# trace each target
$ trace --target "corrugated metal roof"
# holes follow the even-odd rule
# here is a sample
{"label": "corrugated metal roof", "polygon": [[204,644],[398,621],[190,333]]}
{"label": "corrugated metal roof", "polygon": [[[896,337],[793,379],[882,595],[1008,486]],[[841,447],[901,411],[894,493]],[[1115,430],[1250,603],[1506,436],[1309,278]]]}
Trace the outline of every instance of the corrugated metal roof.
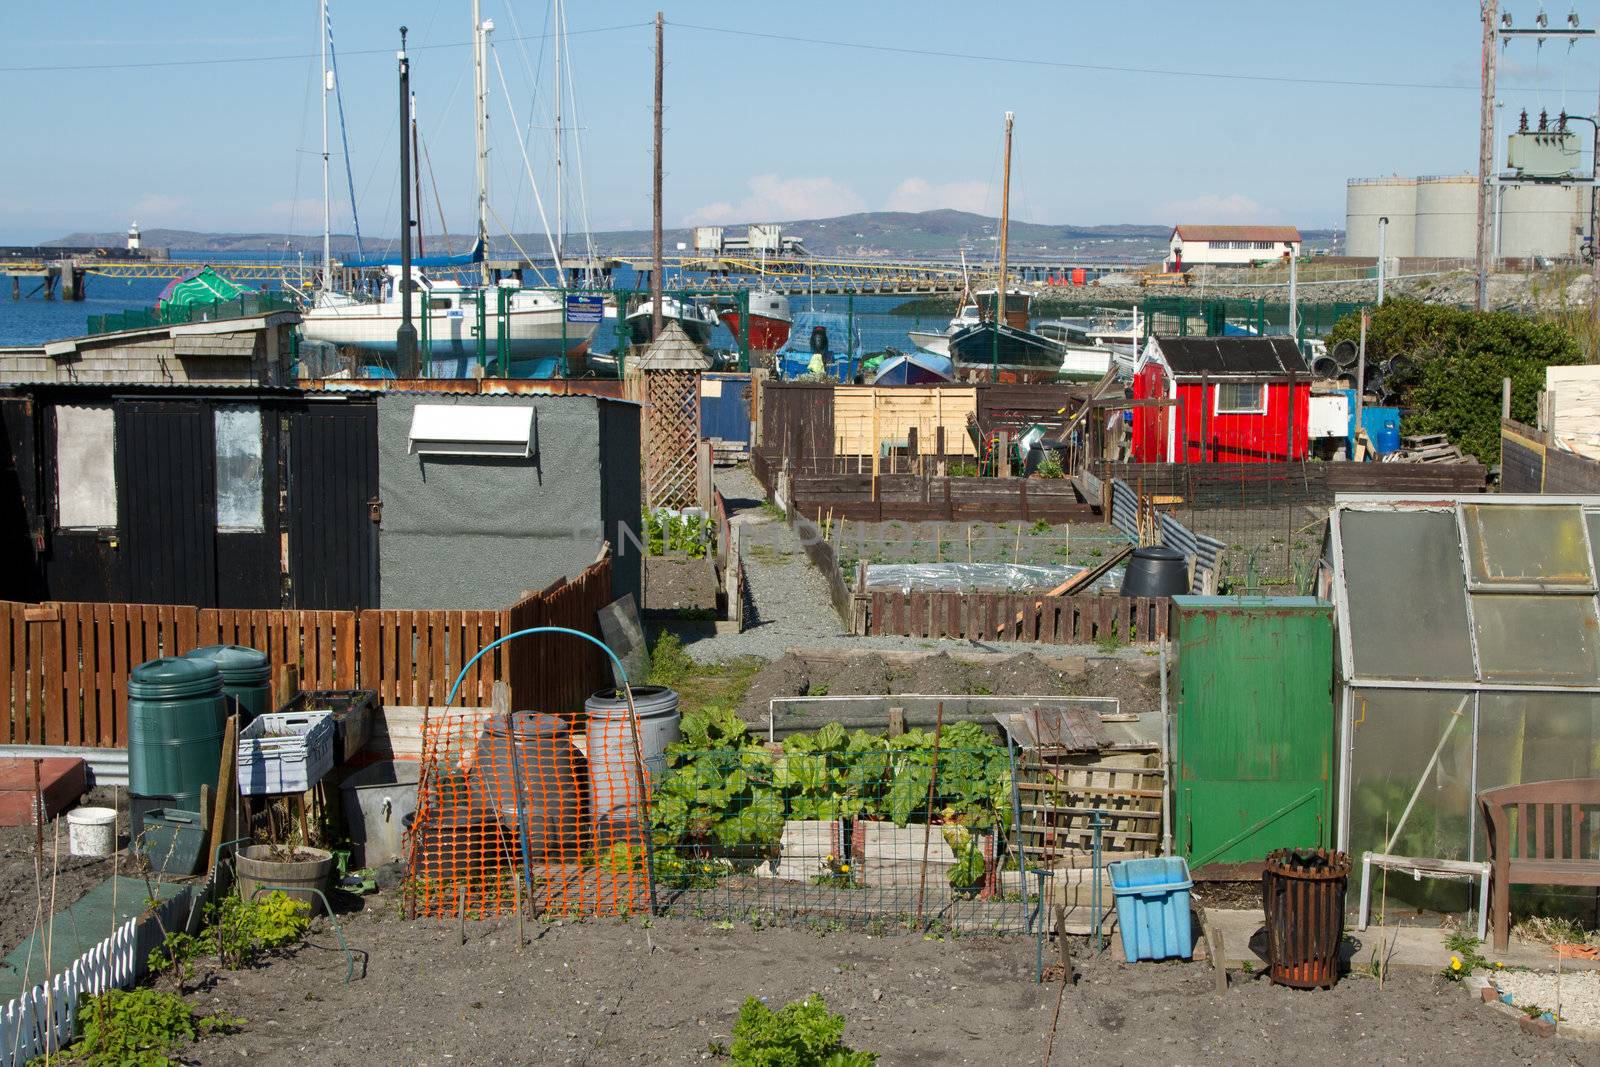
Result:
{"label": "corrugated metal roof", "polygon": [[1280,241],[1301,242],[1301,235],[1295,226],[1178,224],[1174,232],[1183,240],[1208,241],[1238,240],[1253,241]]}
{"label": "corrugated metal roof", "polygon": [[1161,356],[1176,377],[1216,376],[1283,377],[1291,373],[1303,375],[1308,373],[1308,368],[1293,338],[1285,337],[1158,337],[1155,342]]}

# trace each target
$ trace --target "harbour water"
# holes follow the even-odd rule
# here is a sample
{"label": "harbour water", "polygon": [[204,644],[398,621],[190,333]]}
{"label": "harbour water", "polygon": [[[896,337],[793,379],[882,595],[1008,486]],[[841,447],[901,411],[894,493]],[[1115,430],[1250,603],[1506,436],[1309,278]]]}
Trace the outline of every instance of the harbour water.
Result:
{"label": "harbour water", "polygon": [[[33,287],[25,278],[22,301],[0,298],[0,346],[36,345],[54,339],[84,334],[88,316],[152,306],[167,283],[162,280],[117,279],[89,276],[84,301],[44,301],[40,295],[26,297]],[[866,352],[895,348],[904,351],[913,347],[906,335],[909,329],[942,329],[949,316],[919,317],[890,314],[894,308],[912,298],[899,296],[873,297],[815,296],[791,296],[791,311],[817,310],[843,314],[853,312]],[[190,253],[174,250],[171,258],[199,264],[233,259],[254,262],[270,262],[281,254],[273,252]],[[735,349],[736,338],[723,326],[712,336],[712,348]],[[594,351],[610,352],[616,339],[610,329],[603,329],[596,334]],[[633,271],[621,267],[614,281],[619,289],[639,284]]]}

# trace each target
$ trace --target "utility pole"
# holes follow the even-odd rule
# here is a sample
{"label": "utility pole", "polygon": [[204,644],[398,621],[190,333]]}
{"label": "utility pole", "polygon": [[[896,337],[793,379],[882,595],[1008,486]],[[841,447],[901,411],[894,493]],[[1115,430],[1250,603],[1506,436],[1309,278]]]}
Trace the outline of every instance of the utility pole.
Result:
{"label": "utility pole", "polygon": [[1290,335],[1299,346],[1299,323],[1297,293],[1297,265],[1298,257],[1292,243],[1289,254],[1288,287],[1288,323]]}
{"label": "utility pole", "polygon": [[1386,233],[1388,222],[1388,216],[1380,216],[1378,220],[1378,253],[1377,276],[1377,303],[1381,306],[1385,300],[1386,277]]}
{"label": "utility pole", "polygon": [[1491,193],[1494,155],[1494,108],[1497,42],[1498,0],[1481,0],[1482,36],[1479,164],[1476,229],[1476,308],[1487,311],[1492,217]]}
{"label": "utility pole", "polygon": [[[1600,332],[1600,107],[1597,107],[1594,127],[1591,166],[1590,243],[1591,269],[1594,284],[1591,290],[1591,335]],[[1600,353],[1591,353],[1591,359],[1596,358]]]}
{"label": "utility pole", "polygon": [[405,45],[407,27],[401,26],[401,48],[398,54],[400,122],[400,180],[401,270],[399,297],[402,309],[402,320],[396,336],[396,371],[401,378],[415,379],[420,376],[417,364],[417,333],[412,320],[412,280],[410,142],[406,134],[410,120],[409,62]]}
{"label": "utility pole", "polygon": [[664,20],[662,12],[658,11],[655,22],[656,53],[655,58],[654,102],[653,130],[654,134],[651,300],[652,304],[652,339],[659,337],[663,328],[662,286],[663,258],[662,190],[663,184],[663,87],[664,79],[663,32]]}

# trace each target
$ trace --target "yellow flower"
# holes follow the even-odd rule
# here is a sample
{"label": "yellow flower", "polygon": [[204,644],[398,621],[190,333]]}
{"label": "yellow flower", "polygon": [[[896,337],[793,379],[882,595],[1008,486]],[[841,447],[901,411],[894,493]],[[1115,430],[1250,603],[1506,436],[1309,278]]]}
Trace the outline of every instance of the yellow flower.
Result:
{"label": "yellow flower", "polygon": [[850,870],[850,865],[847,863],[842,864],[840,869],[842,873],[848,874]]}
{"label": "yellow flower", "polygon": [[831,863],[835,860],[835,856],[830,853],[825,857],[825,862]]}
{"label": "yellow flower", "polygon": [[1497,969],[1503,969],[1504,967],[1503,962],[1496,961],[1493,966]]}
{"label": "yellow flower", "polygon": [[1462,960],[1457,956],[1451,956],[1451,966],[1452,970],[1460,970],[1463,965]]}

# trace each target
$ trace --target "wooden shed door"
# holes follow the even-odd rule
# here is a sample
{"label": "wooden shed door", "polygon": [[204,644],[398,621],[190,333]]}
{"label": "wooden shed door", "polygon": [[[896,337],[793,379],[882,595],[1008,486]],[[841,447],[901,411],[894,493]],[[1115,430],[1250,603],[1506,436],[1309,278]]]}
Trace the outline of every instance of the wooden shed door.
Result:
{"label": "wooden shed door", "polygon": [[288,438],[288,521],[291,601],[296,608],[353,610],[378,607],[377,526],[372,517],[372,504],[378,493],[376,407],[370,404],[316,404],[291,411]]}
{"label": "wooden shed door", "polygon": [[209,608],[216,603],[214,450],[209,409],[201,402],[125,401],[116,408],[117,482],[122,542],[120,548],[128,599],[136,603],[190,604]]}

